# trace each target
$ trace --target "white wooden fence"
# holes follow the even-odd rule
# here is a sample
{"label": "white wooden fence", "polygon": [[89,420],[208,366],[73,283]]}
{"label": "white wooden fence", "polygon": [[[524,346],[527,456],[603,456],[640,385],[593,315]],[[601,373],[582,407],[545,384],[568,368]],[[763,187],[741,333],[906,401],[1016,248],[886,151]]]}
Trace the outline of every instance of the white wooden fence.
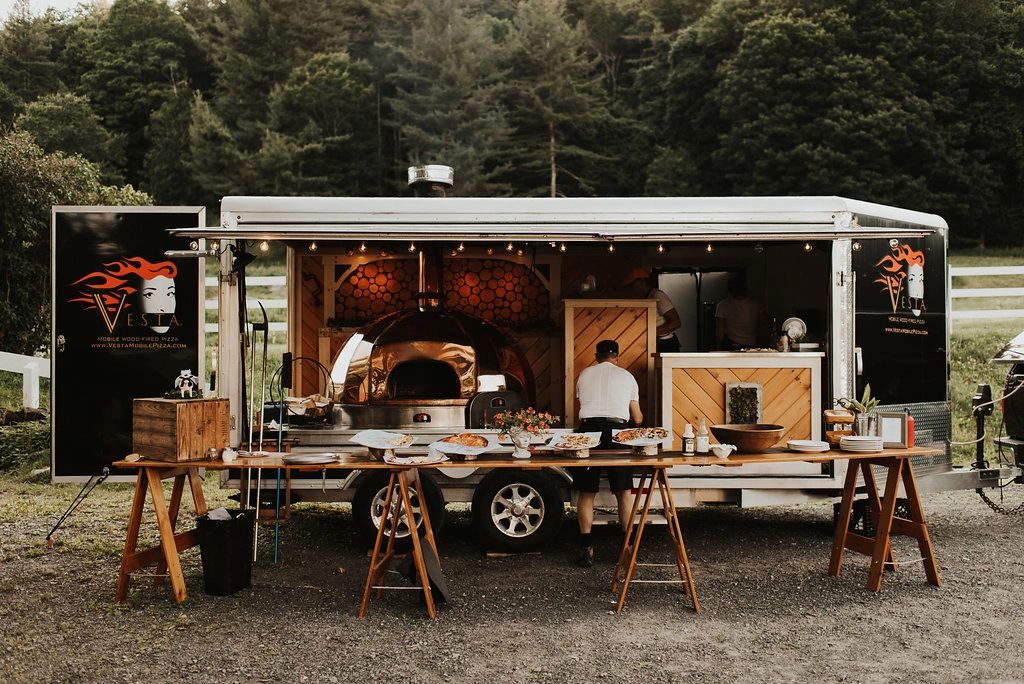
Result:
{"label": "white wooden fence", "polygon": [[40,408],[40,378],[50,378],[50,363],[49,359],[32,356],[28,356],[6,352],[0,352],[0,371],[7,371],[21,374],[23,379],[23,408]]}
{"label": "white wooden fence", "polygon": [[1009,319],[1024,319],[1024,287],[956,288],[952,279],[962,277],[1024,276],[1024,266],[998,266],[994,267],[950,267],[950,291],[952,300],[978,298],[1018,298],[1015,308],[961,310],[953,309],[952,320],[986,320]]}
{"label": "white wooden fence", "polygon": [[[249,297],[247,301],[247,308],[250,312],[254,310],[259,311],[260,301],[268,311],[278,309],[287,309],[287,300],[278,298],[272,299],[258,299]],[[284,288],[286,284],[285,277],[281,276],[262,276],[246,277],[246,286],[260,286]],[[287,332],[287,324],[283,321],[270,321],[269,326],[270,332]],[[219,306],[217,298],[205,299],[205,310],[217,310]],[[217,322],[206,322],[204,327],[205,333],[217,333],[219,328]],[[205,279],[205,284],[208,289],[218,287],[218,279],[212,276]]]}

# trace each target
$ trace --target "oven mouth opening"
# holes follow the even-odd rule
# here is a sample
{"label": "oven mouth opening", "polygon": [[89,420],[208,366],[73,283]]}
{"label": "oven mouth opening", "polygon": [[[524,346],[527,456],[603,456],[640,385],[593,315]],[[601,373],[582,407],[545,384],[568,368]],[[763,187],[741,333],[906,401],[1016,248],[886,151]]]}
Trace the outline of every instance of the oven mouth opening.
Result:
{"label": "oven mouth opening", "polygon": [[422,400],[457,399],[461,398],[461,384],[460,379],[454,368],[445,362],[429,359],[415,359],[398,363],[392,369],[388,377],[386,395],[388,399],[395,400],[417,399]]}

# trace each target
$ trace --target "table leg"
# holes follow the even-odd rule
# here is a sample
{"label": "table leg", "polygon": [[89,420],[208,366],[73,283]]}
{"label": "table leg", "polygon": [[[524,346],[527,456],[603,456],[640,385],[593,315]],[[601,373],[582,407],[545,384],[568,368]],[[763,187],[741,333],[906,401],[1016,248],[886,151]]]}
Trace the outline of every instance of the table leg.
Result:
{"label": "table leg", "polygon": [[[168,512],[172,532],[175,531],[183,492],[186,475],[179,475],[174,478],[174,482]],[[154,576],[154,584],[158,586],[162,585],[166,568],[165,562],[161,559],[156,564]]]}
{"label": "table leg", "polygon": [[200,478],[198,468],[188,468],[187,470],[190,489],[193,501],[194,509],[197,516],[205,515],[208,511],[202,487],[202,481]]}
{"label": "table leg", "polygon": [[[427,502],[422,485],[419,469],[414,468],[410,471],[413,477],[417,498],[419,502],[424,530],[424,535],[427,541],[433,549],[435,555],[440,563],[440,557],[431,524]],[[417,532],[413,529],[413,533]]]}
{"label": "table leg", "polygon": [[691,568],[683,539],[682,529],[678,519],[678,515],[667,474],[667,470],[661,467],[658,471],[667,500],[666,509],[666,519],[670,527],[675,527],[674,540],[676,544],[677,561],[680,567],[680,576],[692,600],[695,612],[699,615],[701,611]]}
{"label": "table leg", "polygon": [[358,615],[360,619],[364,618],[369,604],[370,594],[375,578],[379,571],[378,562],[385,527],[390,517],[390,506],[396,478],[396,474],[393,470],[390,474],[385,497],[384,507],[369,566],[366,583]]}
{"label": "table leg", "polygon": [[839,515],[836,525],[833,544],[829,567],[829,573],[834,576],[840,576],[842,567],[843,556],[847,545],[847,537],[852,514],[852,509],[855,493],[857,473],[857,466],[847,460],[847,471],[842,496]]}
{"label": "table leg", "polygon": [[[381,569],[378,573],[377,578],[381,578],[395,552],[394,550],[397,537],[397,531],[401,518],[405,514],[407,522],[413,518],[411,511],[406,511],[400,495],[396,493],[398,489],[398,475],[394,473],[389,483],[389,491],[385,499],[385,507],[390,511],[392,506],[386,502],[392,501],[394,506],[389,519],[382,516],[381,523],[382,528],[387,524],[387,541],[385,551],[379,562]],[[384,588],[380,586],[377,591],[377,598],[382,597]]]}
{"label": "table leg", "polygon": [[[872,523],[877,528],[878,522],[881,512],[881,505],[878,490],[877,483],[870,463],[866,461],[861,461],[860,466],[867,496]],[[885,567],[893,571],[897,570],[893,555],[891,541],[886,551]]]}
{"label": "table leg", "polygon": [[611,586],[611,591],[617,594],[620,579],[624,573],[627,558],[633,542],[634,529],[640,505],[640,501],[644,492],[645,484],[653,485],[653,482],[648,483],[649,474],[645,468],[641,473],[639,486],[636,490],[633,500],[623,543],[615,569]]}
{"label": "table leg", "polygon": [[902,476],[912,523],[916,523],[915,534],[923,561],[924,569],[929,583],[936,587],[941,586],[941,582],[933,547],[927,527],[916,479],[912,471],[911,463],[908,459],[903,467]]}
{"label": "table leg", "polygon": [[177,603],[183,602],[187,595],[174,532],[172,528],[162,487],[160,473],[158,469],[145,468],[149,491],[153,504],[161,539],[161,545],[164,559],[170,579],[173,594]]}
{"label": "table leg", "polygon": [[146,496],[146,476],[144,471],[140,470],[137,475],[127,529],[126,539],[120,567],[114,601],[119,603],[124,601],[127,596],[130,580],[130,560],[136,551],[139,533]]}
{"label": "table leg", "polygon": [[[652,498],[654,487],[652,481],[652,486],[649,487],[645,498],[641,516],[629,560],[623,584],[617,605],[616,612],[620,613],[624,604],[629,587],[636,568],[638,554]],[[657,478],[657,473],[653,476]]]}
{"label": "table leg", "polygon": [[888,549],[890,545],[898,488],[905,459],[886,459],[886,464],[888,468],[885,491],[881,501],[881,509],[876,531],[867,585],[868,589],[876,592],[880,591],[883,571]]}
{"label": "table leg", "polygon": [[[413,561],[420,578],[423,589],[428,615],[433,620],[436,616],[436,611],[418,532],[414,524],[408,484],[408,471],[400,471],[398,475],[399,487],[405,509],[409,518],[410,533],[412,542],[412,549]],[[425,501],[421,501],[421,506],[426,506]]]}

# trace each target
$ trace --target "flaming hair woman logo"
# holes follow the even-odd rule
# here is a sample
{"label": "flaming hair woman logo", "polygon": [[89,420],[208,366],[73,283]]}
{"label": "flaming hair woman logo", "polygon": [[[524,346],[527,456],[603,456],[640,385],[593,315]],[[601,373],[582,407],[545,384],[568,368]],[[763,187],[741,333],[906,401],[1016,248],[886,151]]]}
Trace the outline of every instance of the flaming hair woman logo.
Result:
{"label": "flaming hair woman logo", "polygon": [[891,254],[884,257],[874,265],[880,269],[880,276],[874,282],[883,285],[882,291],[888,293],[893,313],[898,310],[902,298],[905,294],[908,307],[916,317],[920,315],[924,304],[924,253],[913,249],[907,244],[900,244],[896,239],[890,240]]}
{"label": "flaming hair woman logo", "polygon": [[[174,317],[176,299],[174,279],[177,274],[177,266],[169,261],[154,263],[138,256],[125,258],[103,264],[103,270],[94,271],[71,283],[78,291],[77,295],[67,301],[81,303],[84,309],[99,311],[108,330],[112,332],[122,311],[137,308],[141,311],[141,323],[160,333],[167,332]],[[132,296],[137,294],[137,301],[131,301]]]}

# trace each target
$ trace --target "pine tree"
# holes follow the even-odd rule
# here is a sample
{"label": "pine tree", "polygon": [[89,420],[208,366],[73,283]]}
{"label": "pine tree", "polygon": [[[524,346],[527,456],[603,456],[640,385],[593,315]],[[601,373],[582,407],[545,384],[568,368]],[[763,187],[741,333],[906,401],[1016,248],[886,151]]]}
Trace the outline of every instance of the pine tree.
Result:
{"label": "pine tree", "polygon": [[[592,195],[596,189],[585,175],[583,161],[608,163],[612,161],[599,152],[601,128],[613,120],[601,82],[602,76],[595,58],[587,57],[584,31],[567,23],[565,0],[526,0],[517,6],[509,41],[512,58],[513,78],[508,99],[514,129],[516,190],[522,194],[565,195],[570,189]],[[592,136],[592,140],[583,142],[586,135]]]}
{"label": "pine tree", "polygon": [[420,20],[412,31],[408,43],[397,48],[398,65],[392,79],[396,87],[394,95],[387,100],[395,126],[401,129],[405,160],[409,163],[440,163],[455,167],[457,193],[470,196],[505,195],[511,188],[496,179],[505,169],[503,158],[508,148],[509,130],[500,90],[506,74],[502,64],[503,46],[495,40],[499,22],[490,16],[468,12],[458,0],[428,0],[420,6]]}
{"label": "pine tree", "polygon": [[53,57],[53,47],[47,31],[47,19],[33,16],[29,0],[16,0],[0,34],[0,81],[8,93],[22,103],[30,102],[42,95],[60,90],[64,87],[59,76],[59,68]]}

